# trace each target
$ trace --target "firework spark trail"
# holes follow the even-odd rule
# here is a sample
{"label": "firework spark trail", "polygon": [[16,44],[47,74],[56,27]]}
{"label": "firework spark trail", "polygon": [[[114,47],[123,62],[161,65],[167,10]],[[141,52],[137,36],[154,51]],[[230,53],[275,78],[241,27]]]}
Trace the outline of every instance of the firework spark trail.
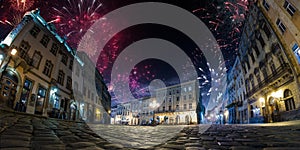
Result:
{"label": "firework spark trail", "polygon": [[15,10],[22,12],[26,12],[28,10],[34,5],[35,1],[36,0],[10,0],[11,5],[11,9],[12,8]]}
{"label": "firework spark trail", "polygon": [[[74,47],[77,47],[77,45],[84,33],[88,31],[91,25],[101,17],[100,13],[102,4],[99,0],[67,0],[65,5],[60,4],[56,6],[52,7],[53,13],[52,20],[51,22],[55,23],[57,27],[59,32],[67,38],[70,45]],[[95,53],[96,49],[91,49],[96,47],[91,47],[89,51],[87,51],[88,55],[91,56]]]}

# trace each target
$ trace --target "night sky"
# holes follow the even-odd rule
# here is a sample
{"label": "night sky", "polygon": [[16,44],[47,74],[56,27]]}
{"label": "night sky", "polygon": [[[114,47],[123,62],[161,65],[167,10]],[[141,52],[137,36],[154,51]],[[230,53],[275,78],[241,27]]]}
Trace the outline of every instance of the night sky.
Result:
{"label": "night sky", "polygon": [[[83,0],[85,1],[76,0],[1,0],[0,3],[1,10],[0,15],[0,40],[3,40],[5,37],[21,19],[25,12],[33,9],[40,8],[42,17],[50,23],[55,24],[58,33],[63,37],[67,38],[69,45],[76,49],[80,40],[93,23],[104,15],[120,7],[139,2],[150,2],[150,1],[126,0]],[[210,94],[211,81],[216,80],[211,78],[211,74],[205,58],[201,51],[191,39],[181,32],[171,27],[157,24],[140,24],[127,28],[115,35],[109,41],[99,56],[95,56],[95,51],[86,51],[91,58],[96,58],[97,62],[97,67],[103,75],[112,96],[113,105],[124,100],[114,97],[113,88],[110,84],[110,76],[114,62],[123,49],[137,41],[147,38],[158,38],[167,40],[173,43],[182,49],[192,61],[197,70],[198,78],[204,105],[207,105]],[[249,5],[247,0],[166,0],[164,1],[151,1],[152,2],[161,2],[176,5],[189,11],[203,21],[213,34],[219,45],[224,58],[226,67],[229,68],[233,65],[234,60],[236,56],[239,39],[240,34],[243,26],[243,22]],[[174,68],[164,61],[156,59],[147,59],[137,64],[131,70],[129,75],[121,76],[119,80],[122,82],[122,78],[129,78],[129,83],[130,90],[135,98],[149,96],[149,89],[147,88],[152,80],[159,79],[163,81],[166,86],[172,85],[180,83],[178,76]],[[107,22],[102,25],[103,33],[115,26]]]}

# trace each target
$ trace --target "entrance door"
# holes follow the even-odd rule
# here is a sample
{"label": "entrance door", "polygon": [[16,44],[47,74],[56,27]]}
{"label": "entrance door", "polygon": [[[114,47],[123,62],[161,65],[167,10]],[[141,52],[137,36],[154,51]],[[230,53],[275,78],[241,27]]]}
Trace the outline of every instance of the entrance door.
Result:
{"label": "entrance door", "polygon": [[39,85],[38,91],[36,103],[35,110],[35,114],[40,114],[40,116],[43,112],[43,108],[46,95],[46,89],[40,86]]}
{"label": "entrance door", "polygon": [[12,108],[15,106],[13,106],[16,95],[18,82],[18,79],[15,73],[9,70],[4,72],[3,73],[2,79],[0,85],[0,103],[1,103],[6,107]]}

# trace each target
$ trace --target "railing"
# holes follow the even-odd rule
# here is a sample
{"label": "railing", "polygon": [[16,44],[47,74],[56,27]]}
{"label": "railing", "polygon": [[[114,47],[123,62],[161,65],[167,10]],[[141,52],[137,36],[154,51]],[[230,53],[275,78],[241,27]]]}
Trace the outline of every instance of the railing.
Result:
{"label": "railing", "polygon": [[289,68],[287,63],[286,63],[284,64],[283,64],[274,71],[271,75],[267,76],[267,78],[265,79],[252,88],[246,95],[247,98],[251,96],[258,91],[264,87],[268,84],[274,81],[280,77],[288,71],[291,69]]}

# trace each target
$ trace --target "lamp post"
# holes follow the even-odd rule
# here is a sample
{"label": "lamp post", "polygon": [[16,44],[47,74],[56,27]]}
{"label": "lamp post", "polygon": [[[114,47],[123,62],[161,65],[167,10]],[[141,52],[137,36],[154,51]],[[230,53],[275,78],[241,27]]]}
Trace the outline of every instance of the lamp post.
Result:
{"label": "lamp post", "polygon": [[17,52],[18,51],[14,48],[13,48],[10,53],[8,61],[5,65],[1,74],[0,80],[2,83],[3,73],[5,72],[8,65],[10,61],[12,56],[14,56]]}
{"label": "lamp post", "polygon": [[150,103],[150,107],[152,108],[153,112],[153,118],[152,125],[155,125],[156,121],[155,120],[155,111],[154,110],[160,105],[155,101],[157,100],[152,100],[154,101]]}

